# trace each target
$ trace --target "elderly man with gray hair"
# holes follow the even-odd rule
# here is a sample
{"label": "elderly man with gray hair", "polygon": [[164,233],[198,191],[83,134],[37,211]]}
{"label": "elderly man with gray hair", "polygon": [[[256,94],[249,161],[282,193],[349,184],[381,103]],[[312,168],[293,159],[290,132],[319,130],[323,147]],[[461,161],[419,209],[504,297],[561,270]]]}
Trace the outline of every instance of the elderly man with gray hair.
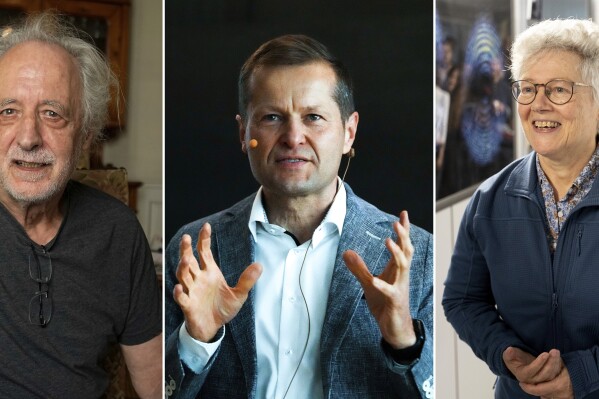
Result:
{"label": "elderly man with gray hair", "polygon": [[108,195],[70,180],[79,156],[98,136],[106,121],[111,85],[115,84],[115,79],[105,59],[94,46],[81,39],[76,31],[64,25],[56,15],[46,13],[28,18],[22,25],[5,30],[0,42],[0,227],[0,333],[1,351],[0,390],[5,398],[97,398],[105,395],[109,378],[100,365],[111,342],[120,344],[136,390],[143,397],[159,398],[161,389],[161,316],[160,295],[147,240],[133,213],[123,204]]}

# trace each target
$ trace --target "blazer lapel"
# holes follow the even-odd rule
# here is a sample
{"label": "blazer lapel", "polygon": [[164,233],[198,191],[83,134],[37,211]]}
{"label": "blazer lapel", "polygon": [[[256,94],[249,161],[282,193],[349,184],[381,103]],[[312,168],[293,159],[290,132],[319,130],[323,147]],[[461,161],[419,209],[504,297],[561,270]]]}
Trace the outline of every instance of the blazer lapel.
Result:
{"label": "blazer lapel", "polygon": [[[218,251],[219,265],[227,282],[231,286],[235,286],[241,274],[249,264],[253,262],[254,256],[254,247],[251,235],[247,226],[252,202],[250,200],[240,212],[214,229],[214,237]],[[251,290],[247,300],[238,313],[227,325],[228,331],[234,341],[242,365],[248,394],[250,398],[255,396],[257,376],[257,365],[254,314],[254,291]]]}
{"label": "blazer lapel", "polygon": [[357,201],[357,197],[348,189],[347,211],[342,234],[339,244],[329,294],[326,313],[321,338],[321,361],[324,371],[329,361],[333,358],[343,339],[357,306],[363,295],[363,290],[357,280],[347,268],[342,257],[344,251],[351,249],[358,253],[364,261],[372,274],[377,275],[381,273],[385,266],[380,261],[386,250],[385,240],[390,234],[388,225],[384,228],[380,221],[388,222],[385,218],[381,219],[380,213],[375,213],[361,207]]}

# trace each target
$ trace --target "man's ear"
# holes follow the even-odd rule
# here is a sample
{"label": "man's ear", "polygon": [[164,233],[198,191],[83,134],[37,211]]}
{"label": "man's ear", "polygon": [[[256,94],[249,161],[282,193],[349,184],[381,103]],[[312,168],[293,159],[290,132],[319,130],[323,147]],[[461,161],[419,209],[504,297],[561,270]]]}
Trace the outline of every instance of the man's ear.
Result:
{"label": "man's ear", "polygon": [[359,120],[359,116],[358,112],[353,112],[349,117],[345,123],[344,130],[345,137],[344,138],[343,154],[347,154],[349,152],[353,145],[357,131],[357,128]]}
{"label": "man's ear", "polygon": [[81,133],[84,134],[82,145],[82,152],[88,152],[94,140],[95,136],[96,135],[92,132],[86,131]]}
{"label": "man's ear", "polygon": [[247,150],[245,138],[246,129],[242,118],[241,115],[237,114],[235,118],[238,124],[239,136],[241,144],[241,148],[242,152],[247,154]]}

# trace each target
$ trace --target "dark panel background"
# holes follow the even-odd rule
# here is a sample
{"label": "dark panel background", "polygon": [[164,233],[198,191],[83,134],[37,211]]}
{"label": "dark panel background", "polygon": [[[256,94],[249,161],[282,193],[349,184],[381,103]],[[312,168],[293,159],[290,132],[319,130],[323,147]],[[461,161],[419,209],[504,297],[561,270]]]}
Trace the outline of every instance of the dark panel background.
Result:
{"label": "dark panel background", "polygon": [[288,33],[303,33],[320,40],[347,65],[354,80],[356,105],[360,118],[355,145],[357,156],[352,161],[346,180],[357,194],[385,211],[395,214],[407,208],[412,222],[432,232],[433,221],[433,78],[433,22],[432,0],[372,0],[322,1],[226,0],[184,1],[168,0],[165,4],[165,85],[165,177],[166,181],[165,212],[167,243],[181,225],[226,208],[258,189],[239,143],[235,117],[237,110],[237,76],[242,63],[260,44],[276,36]]}

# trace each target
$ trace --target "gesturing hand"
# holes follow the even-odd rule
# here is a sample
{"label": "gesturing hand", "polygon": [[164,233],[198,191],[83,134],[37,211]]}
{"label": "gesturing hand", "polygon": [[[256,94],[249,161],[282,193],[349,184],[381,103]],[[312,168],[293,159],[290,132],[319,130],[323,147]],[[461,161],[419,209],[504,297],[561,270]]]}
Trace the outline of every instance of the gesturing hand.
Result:
{"label": "gesturing hand", "polygon": [[409,309],[409,280],[410,266],[414,250],[409,237],[410,226],[407,211],[402,211],[400,215],[400,221],[394,223],[393,227],[398,237],[397,244],[388,237],[385,243],[391,257],[383,272],[377,278],[371,274],[363,260],[358,254],[351,250],[346,251],[343,255],[344,260],[348,268],[360,283],[364,291],[367,304],[378,324],[384,340],[395,349],[401,349],[411,346],[416,342],[416,338]]}
{"label": "gesturing hand", "polygon": [[180,245],[180,258],[176,274],[179,284],[175,285],[173,293],[174,299],[183,311],[188,332],[193,338],[203,342],[208,342],[213,339],[220,327],[234,318],[237,314],[246,300],[249,292],[263,271],[260,264],[253,263],[247,267],[241,275],[237,284],[234,288],[229,287],[222,273],[214,260],[211,250],[211,227],[207,222],[200,231],[196,248],[200,259],[200,265],[193,254],[190,235],[183,235]]}

